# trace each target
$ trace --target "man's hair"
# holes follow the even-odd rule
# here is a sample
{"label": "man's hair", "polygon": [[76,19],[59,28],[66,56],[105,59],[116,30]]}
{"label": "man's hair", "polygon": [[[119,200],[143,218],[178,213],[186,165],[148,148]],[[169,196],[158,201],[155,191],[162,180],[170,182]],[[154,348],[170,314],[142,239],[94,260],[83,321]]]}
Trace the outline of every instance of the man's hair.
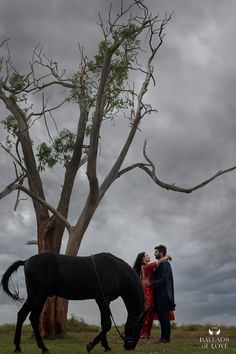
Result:
{"label": "man's hair", "polygon": [[160,246],[156,246],[155,249],[156,249],[160,252],[163,253],[164,257],[166,255],[167,251],[167,250],[166,246],[162,245],[158,245]]}

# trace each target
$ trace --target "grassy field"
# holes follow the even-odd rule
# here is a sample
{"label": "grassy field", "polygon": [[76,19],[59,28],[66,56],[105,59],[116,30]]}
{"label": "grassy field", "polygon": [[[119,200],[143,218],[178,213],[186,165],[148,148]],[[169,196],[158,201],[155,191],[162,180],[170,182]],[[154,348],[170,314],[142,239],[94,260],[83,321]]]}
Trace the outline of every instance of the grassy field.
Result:
{"label": "grassy field", "polygon": [[[220,326],[221,332],[217,339],[223,341],[220,343],[202,343],[199,338],[207,337],[213,339],[208,335],[208,330],[212,325],[201,326],[197,325],[175,326],[175,324],[172,329],[172,342],[168,344],[158,344],[154,342],[159,338],[159,330],[158,326],[154,326],[151,337],[149,342],[145,343],[139,343],[136,348],[135,352],[139,353],[160,354],[197,354],[202,353],[223,354],[236,353],[236,327],[226,327]],[[73,319],[69,321],[67,334],[63,337],[45,340],[46,345],[50,350],[52,354],[82,354],[86,353],[86,345],[92,338],[98,334],[100,328],[96,326],[91,326]],[[0,327],[0,354],[10,354],[13,350],[14,325],[4,325]],[[33,336],[31,326],[24,326],[22,336],[22,352],[25,354],[33,354],[40,353]],[[123,348],[123,344],[115,329],[113,327],[108,336],[109,343],[112,348],[112,353],[117,354],[126,352]],[[103,353],[103,349],[99,343],[90,353]],[[229,337],[226,349],[224,339]],[[119,328],[123,331],[122,327]]]}

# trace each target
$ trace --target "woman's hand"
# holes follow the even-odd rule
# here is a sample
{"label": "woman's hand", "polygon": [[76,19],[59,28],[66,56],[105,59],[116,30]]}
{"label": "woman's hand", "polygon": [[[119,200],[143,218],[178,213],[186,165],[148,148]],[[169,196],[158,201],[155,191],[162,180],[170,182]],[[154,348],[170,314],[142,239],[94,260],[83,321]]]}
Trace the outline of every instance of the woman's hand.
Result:
{"label": "woman's hand", "polygon": [[168,260],[171,261],[172,261],[172,257],[169,255],[167,255]]}
{"label": "woman's hand", "polygon": [[147,280],[143,280],[142,283],[143,286],[150,286],[150,282]]}

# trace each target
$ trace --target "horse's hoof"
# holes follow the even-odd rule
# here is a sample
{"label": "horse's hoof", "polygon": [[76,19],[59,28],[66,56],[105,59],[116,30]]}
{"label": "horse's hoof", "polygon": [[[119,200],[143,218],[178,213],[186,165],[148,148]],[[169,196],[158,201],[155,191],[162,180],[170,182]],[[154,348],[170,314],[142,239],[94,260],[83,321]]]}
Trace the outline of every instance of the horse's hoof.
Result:
{"label": "horse's hoof", "polygon": [[108,348],[103,351],[107,352],[113,350],[110,348]]}
{"label": "horse's hoof", "polygon": [[50,352],[47,348],[46,350],[44,350],[43,349],[42,354],[50,354]]}
{"label": "horse's hoof", "polygon": [[86,347],[88,353],[89,352],[93,349],[93,347],[92,343],[88,343]]}

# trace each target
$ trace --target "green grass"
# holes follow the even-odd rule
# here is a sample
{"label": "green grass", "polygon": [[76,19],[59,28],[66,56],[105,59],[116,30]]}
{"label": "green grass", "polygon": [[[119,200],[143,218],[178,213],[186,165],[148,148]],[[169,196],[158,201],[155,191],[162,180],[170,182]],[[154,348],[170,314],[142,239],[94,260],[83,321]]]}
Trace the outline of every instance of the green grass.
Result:
{"label": "green grass", "polygon": [[[223,354],[236,353],[236,327],[219,326],[221,330],[221,337],[229,337],[228,349],[220,348],[212,348],[210,343],[208,349],[202,347],[203,343],[200,343],[200,337],[209,337],[208,330],[211,324],[203,326],[195,324],[192,325],[180,326],[174,325],[172,329],[172,342],[169,344],[158,344],[153,341],[158,340],[160,332],[158,327],[154,325],[149,343],[139,343],[136,348],[136,353],[141,354],[145,353],[152,354],[202,354],[206,353],[219,354]],[[66,336],[53,339],[49,339],[45,340],[45,344],[50,350],[52,354],[82,354],[86,353],[86,344],[99,333],[100,328],[96,326],[92,326],[88,325],[82,321],[78,321],[75,319],[68,320],[68,330]],[[14,348],[13,341],[15,325],[7,325],[0,326],[0,354],[11,354]],[[23,327],[22,338],[22,352],[25,354],[35,354],[40,353],[33,336],[31,326],[28,325]],[[114,354],[127,353],[123,348],[123,344],[116,331],[113,327],[108,335],[108,340]],[[104,351],[99,343],[90,353],[103,353]],[[122,327],[119,328],[123,331]]]}

